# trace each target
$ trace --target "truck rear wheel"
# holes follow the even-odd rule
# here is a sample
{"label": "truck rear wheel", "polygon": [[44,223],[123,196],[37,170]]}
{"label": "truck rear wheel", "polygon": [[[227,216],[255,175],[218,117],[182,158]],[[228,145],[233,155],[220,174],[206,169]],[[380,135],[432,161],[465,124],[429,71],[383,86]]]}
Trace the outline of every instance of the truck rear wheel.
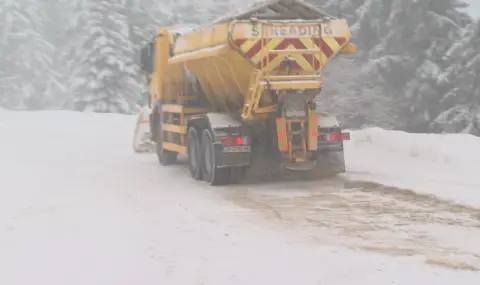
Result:
{"label": "truck rear wheel", "polygon": [[203,177],[205,181],[209,184],[213,186],[222,185],[227,183],[230,177],[229,168],[217,168],[216,163],[216,158],[214,146],[213,141],[213,137],[212,133],[208,128],[203,131],[201,142],[202,150],[204,154],[202,166]]}
{"label": "truck rear wheel", "polygon": [[202,168],[203,158],[201,144],[200,137],[196,128],[191,126],[188,130],[188,165],[190,172],[191,176],[196,180],[202,180]]}

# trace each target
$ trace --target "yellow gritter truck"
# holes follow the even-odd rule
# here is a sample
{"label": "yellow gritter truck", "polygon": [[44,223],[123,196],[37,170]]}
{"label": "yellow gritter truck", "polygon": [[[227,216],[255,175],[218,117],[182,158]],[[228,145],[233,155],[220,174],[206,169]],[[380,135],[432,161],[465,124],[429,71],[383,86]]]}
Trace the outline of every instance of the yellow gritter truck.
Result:
{"label": "yellow gritter truck", "polygon": [[179,154],[186,155],[191,176],[195,179],[205,181],[211,185],[238,183],[248,174],[267,174],[287,172],[296,172],[307,177],[322,177],[345,172],[343,141],[349,139],[349,133],[342,132],[337,119],[316,108],[315,98],[323,88],[322,70],[337,54],[353,54],[357,48],[350,42],[351,34],[346,20],[335,18],[302,1],[288,0],[278,0],[257,4],[238,14],[225,17],[210,24],[186,30],[178,27],[162,28],[142,51],[141,64],[149,90],[148,95],[149,128],[160,164],[166,166],[176,162]]}

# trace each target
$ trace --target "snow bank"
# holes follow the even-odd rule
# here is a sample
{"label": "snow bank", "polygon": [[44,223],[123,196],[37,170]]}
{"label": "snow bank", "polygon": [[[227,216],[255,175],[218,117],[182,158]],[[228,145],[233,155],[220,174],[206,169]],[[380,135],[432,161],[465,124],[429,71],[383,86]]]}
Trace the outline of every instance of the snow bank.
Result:
{"label": "snow bank", "polygon": [[11,112],[8,110],[0,107],[0,124],[2,124],[4,120],[5,121],[7,117]]}
{"label": "snow bank", "polygon": [[419,159],[444,164],[467,163],[480,163],[480,138],[467,134],[413,134],[400,131],[390,131],[379,128],[370,128],[353,132],[353,144],[357,147],[368,147],[379,151],[398,154],[407,157]]}
{"label": "snow bank", "polygon": [[354,179],[369,180],[436,196],[440,198],[446,199],[476,207],[480,207],[480,181],[478,177],[478,165],[480,165],[480,138],[465,134],[414,134],[398,131],[391,131],[378,128],[369,128],[352,132],[352,140],[346,143],[346,158],[348,170],[347,177]]}

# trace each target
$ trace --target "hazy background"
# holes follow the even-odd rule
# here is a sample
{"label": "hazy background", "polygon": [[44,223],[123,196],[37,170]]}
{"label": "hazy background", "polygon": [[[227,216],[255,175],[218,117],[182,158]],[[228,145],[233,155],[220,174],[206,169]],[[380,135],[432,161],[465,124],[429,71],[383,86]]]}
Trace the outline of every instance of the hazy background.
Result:
{"label": "hazy background", "polygon": [[[416,132],[464,132],[480,135],[480,79],[477,73],[480,69],[480,22],[473,17],[480,17],[480,2],[470,0],[471,8],[466,9],[466,2],[453,0],[305,0],[337,16],[345,17],[349,20],[359,51],[357,55],[335,60],[326,69],[325,89],[318,97],[321,109],[337,114],[346,128],[358,128],[372,126]],[[139,49],[158,27],[163,25],[203,23],[252,2],[233,0],[73,0],[24,0],[12,1],[0,0],[0,108],[34,110],[61,109],[102,112],[133,113],[137,112],[140,95],[144,90],[143,79],[139,76],[137,62]]]}
{"label": "hazy background", "polygon": [[469,5],[469,8],[468,6],[467,10],[472,16],[473,17],[477,18],[480,17],[480,1],[478,0],[466,0],[465,3],[466,1]]}

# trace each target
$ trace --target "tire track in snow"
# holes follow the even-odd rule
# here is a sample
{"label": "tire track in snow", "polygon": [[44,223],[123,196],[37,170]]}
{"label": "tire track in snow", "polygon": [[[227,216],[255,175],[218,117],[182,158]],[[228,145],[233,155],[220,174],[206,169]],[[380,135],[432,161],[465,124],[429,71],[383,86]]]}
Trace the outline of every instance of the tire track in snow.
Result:
{"label": "tire track in snow", "polygon": [[396,256],[422,256],[428,264],[456,269],[480,271],[480,244],[474,241],[480,240],[480,210],[427,195],[421,195],[407,189],[401,189],[370,182],[345,180],[340,178],[316,182],[284,182],[253,185],[240,185],[226,188],[224,194],[227,199],[245,209],[253,210],[263,218],[260,223],[257,215],[252,216],[252,222],[270,226],[280,230],[290,231],[293,237],[304,240],[336,245]]}

